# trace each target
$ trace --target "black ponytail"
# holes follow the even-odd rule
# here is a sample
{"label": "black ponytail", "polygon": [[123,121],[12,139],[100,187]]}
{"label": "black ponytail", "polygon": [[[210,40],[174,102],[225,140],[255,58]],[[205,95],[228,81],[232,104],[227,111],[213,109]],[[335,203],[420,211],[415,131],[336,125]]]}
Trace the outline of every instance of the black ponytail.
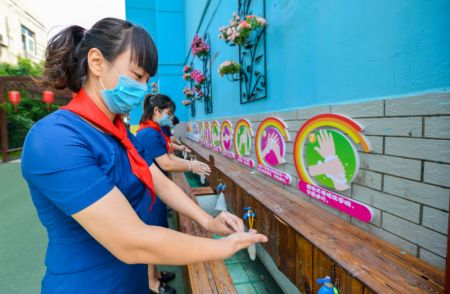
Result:
{"label": "black ponytail", "polygon": [[158,63],[158,56],[156,47],[150,35],[142,28],[127,21],[114,18],[104,18],[96,23],[89,31],[79,26],[74,25],[63,30],[50,39],[47,47],[43,81],[45,85],[58,89],[68,88],[74,92],[78,92],[82,87],[88,73],[87,56],[90,49],[95,48],[99,49],[107,60],[111,62],[120,54],[124,52],[127,48],[131,48],[131,61],[143,68],[151,77],[156,74]]}
{"label": "black ponytail", "polygon": [[154,114],[154,110],[156,106],[157,107],[161,110],[170,109],[170,111],[174,113],[176,109],[176,105],[175,104],[171,99],[171,98],[166,95],[162,94],[147,94],[144,100],[143,107],[143,113],[140,120],[140,123],[143,123],[148,120],[152,120]]}
{"label": "black ponytail", "polygon": [[[44,83],[56,89],[63,89],[67,87],[73,91],[77,92],[81,87],[81,76],[85,76],[85,72],[79,74],[81,63],[76,60],[75,48],[78,48],[84,36],[85,29],[79,26],[74,25],[63,30],[53,37],[51,39],[48,44],[46,52],[46,57],[44,73]],[[76,75],[80,77],[79,80],[75,79]]]}

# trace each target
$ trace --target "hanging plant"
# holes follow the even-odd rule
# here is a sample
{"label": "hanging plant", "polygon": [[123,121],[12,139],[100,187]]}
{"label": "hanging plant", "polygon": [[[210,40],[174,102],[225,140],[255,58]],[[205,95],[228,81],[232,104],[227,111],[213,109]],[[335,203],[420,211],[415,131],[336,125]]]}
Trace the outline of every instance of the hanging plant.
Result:
{"label": "hanging plant", "polygon": [[200,86],[204,84],[206,80],[206,76],[200,71],[196,69],[194,69],[191,73],[191,77],[194,81],[195,82],[195,86]]}
{"label": "hanging plant", "polygon": [[234,62],[236,61],[228,60],[230,61],[226,61],[219,65],[219,67],[218,72],[222,78],[225,74],[229,80],[232,81],[238,81],[240,78],[240,73],[241,67],[240,63]]}
{"label": "hanging plant", "polygon": [[183,100],[182,103],[184,106],[188,106],[192,104],[192,101],[190,100]]}
{"label": "hanging plant", "polygon": [[190,73],[185,73],[184,75],[183,73],[183,78],[185,81],[189,81],[192,80],[191,75]]}
{"label": "hanging plant", "polygon": [[151,92],[152,94],[156,94],[159,93],[159,87],[157,83],[153,82],[150,84],[151,88]]}
{"label": "hanging plant", "polygon": [[183,72],[184,72],[183,77],[184,80],[188,81],[192,80],[190,72],[191,73],[193,69],[191,66],[186,65],[185,67],[184,65]]}
{"label": "hanging plant", "polygon": [[252,38],[253,32],[260,32],[266,25],[266,21],[264,18],[254,15],[247,15],[243,20],[235,11],[232,16],[234,17],[230,20],[230,24],[228,26],[224,26],[219,29],[219,38],[225,40],[226,43],[232,46],[237,45],[247,45],[252,42]]}
{"label": "hanging plant", "polygon": [[196,94],[198,100],[199,100],[203,99],[204,95],[204,93],[201,88],[201,85],[197,84],[195,85],[194,86],[194,90]]}
{"label": "hanging plant", "polygon": [[183,68],[183,72],[185,73],[189,73],[193,70],[192,66],[188,65],[185,65]]}
{"label": "hanging plant", "polygon": [[192,43],[191,44],[191,52],[193,56],[196,56],[200,58],[207,56],[208,53],[210,49],[208,45],[201,37],[196,34],[193,39]]}
{"label": "hanging plant", "polygon": [[183,89],[183,93],[185,97],[185,98],[189,99],[193,97],[194,95],[194,93],[192,89],[188,86],[187,86]]}

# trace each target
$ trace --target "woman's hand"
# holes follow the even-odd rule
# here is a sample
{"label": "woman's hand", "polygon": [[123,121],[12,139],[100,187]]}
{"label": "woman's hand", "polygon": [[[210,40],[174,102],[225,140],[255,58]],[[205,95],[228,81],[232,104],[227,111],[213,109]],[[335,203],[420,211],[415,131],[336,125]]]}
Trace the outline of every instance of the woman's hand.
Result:
{"label": "woman's hand", "polygon": [[257,233],[256,230],[251,230],[248,232],[237,232],[230,235],[225,238],[221,239],[228,243],[231,248],[232,248],[232,252],[230,256],[242,249],[247,248],[252,245],[256,243],[264,243],[268,241],[268,239],[265,235]]}
{"label": "woman's hand", "polygon": [[205,229],[214,234],[223,236],[238,232],[244,232],[244,225],[242,219],[226,211],[222,211],[218,216],[214,218],[209,220],[206,225]]}
{"label": "woman's hand", "polygon": [[209,166],[199,161],[193,161],[192,164],[192,172],[198,175],[202,176],[209,176],[211,172]]}
{"label": "woman's hand", "polygon": [[192,149],[191,151],[186,145],[181,145],[181,151],[184,151],[188,153],[192,153]]}

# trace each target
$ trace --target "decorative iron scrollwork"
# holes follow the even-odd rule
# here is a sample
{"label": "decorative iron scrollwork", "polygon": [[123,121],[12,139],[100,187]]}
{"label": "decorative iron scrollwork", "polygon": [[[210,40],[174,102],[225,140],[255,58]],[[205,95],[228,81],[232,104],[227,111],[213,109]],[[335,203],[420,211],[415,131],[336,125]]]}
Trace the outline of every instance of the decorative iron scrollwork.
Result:
{"label": "decorative iron scrollwork", "polygon": [[[265,25],[262,28],[252,31],[247,41],[243,44],[239,45],[239,61],[241,65],[240,80],[240,100],[241,104],[257,100],[263,99],[267,97],[266,57],[265,56],[266,47],[265,30]],[[252,14],[250,8],[251,0],[239,0],[238,5],[239,16],[243,19],[247,16]],[[262,8],[261,17],[265,17],[265,0],[262,1]]]}

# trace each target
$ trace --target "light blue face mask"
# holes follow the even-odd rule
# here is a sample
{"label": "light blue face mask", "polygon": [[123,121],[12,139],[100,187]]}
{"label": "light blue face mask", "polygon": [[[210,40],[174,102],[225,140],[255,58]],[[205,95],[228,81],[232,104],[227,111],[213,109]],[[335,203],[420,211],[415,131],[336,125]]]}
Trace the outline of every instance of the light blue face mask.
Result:
{"label": "light blue face mask", "polygon": [[103,83],[100,78],[100,82],[103,88],[101,94],[108,108],[112,113],[119,114],[124,114],[128,113],[133,109],[139,106],[144,98],[148,91],[148,86],[137,81],[125,75],[119,75],[115,69],[111,66],[114,71],[119,77],[116,87],[112,89],[105,89]]}
{"label": "light blue face mask", "polygon": [[158,119],[157,123],[162,127],[167,127],[165,126],[172,128],[173,126],[173,122],[169,115],[167,113],[163,112],[163,117],[159,119]]}

